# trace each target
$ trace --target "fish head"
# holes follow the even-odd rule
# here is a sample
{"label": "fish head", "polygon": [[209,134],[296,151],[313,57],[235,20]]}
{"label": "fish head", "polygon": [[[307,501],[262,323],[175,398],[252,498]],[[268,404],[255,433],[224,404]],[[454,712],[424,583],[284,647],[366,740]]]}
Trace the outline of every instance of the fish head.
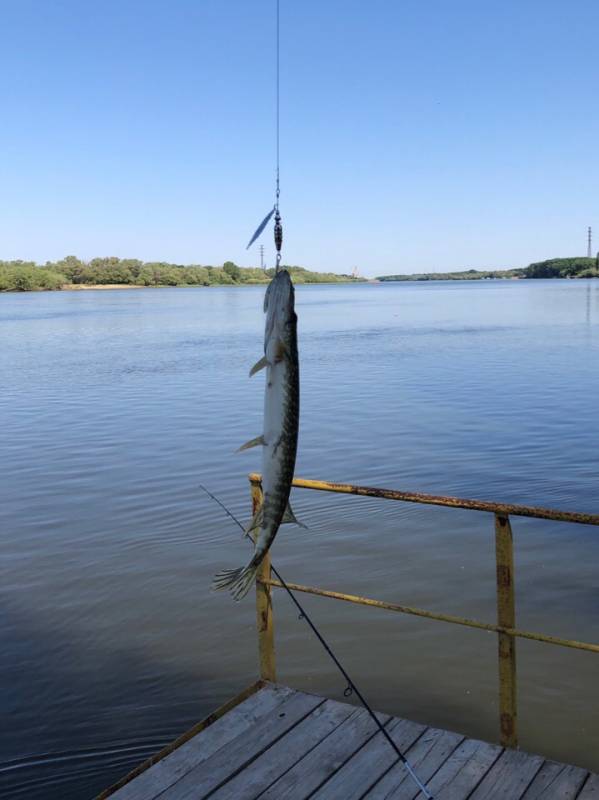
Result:
{"label": "fish head", "polygon": [[264,310],[266,314],[265,341],[265,351],[268,347],[268,342],[276,337],[286,342],[297,322],[297,318],[294,308],[294,288],[288,271],[283,269],[276,273],[267,288],[264,301]]}

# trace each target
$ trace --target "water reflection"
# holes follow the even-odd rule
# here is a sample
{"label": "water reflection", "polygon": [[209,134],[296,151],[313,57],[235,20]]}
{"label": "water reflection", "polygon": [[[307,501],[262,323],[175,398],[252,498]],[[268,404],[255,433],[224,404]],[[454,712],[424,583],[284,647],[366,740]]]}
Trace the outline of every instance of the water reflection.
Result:
{"label": "water reflection", "polygon": [[[244,518],[250,509],[246,472],[257,466],[254,453],[233,456],[234,449],[261,429],[262,385],[246,375],[262,349],[262,288],[20,294],[0,297],[2,456],[0,463],[1,686],[0,706],[11,722],[0,753],[0,782],[11,797],[87,798],[256,677],[254,614],[251,602],[237,606],[207,590],[214,571],[240,562],[246,548],[232,525],[197,489],[203,481]],[[590,281],[491,282],[297,288],[302,370],[302,412],[298,475],[416,490],[597,511],[597,367],[598,284]],[[278,536],[275,555],[281,573],[293,580],[494,620],[493,522],[483,515],[297,492],[294,504],[311,529]],[[311,609],[377,707],[492,740],[496,735],[496,644],[493,636],[420,621],[309,599]],[[521,626],[592,641],[599,637],[596,597],[599,539],[591,529],[522,520],[515,522],[518,610]],[[596,664],[592,656],[526,643],[519,646],[522,747],[599,769]],[[276,597],[276,630],[280,680],[339,698],[344,688],[283,598]]]}

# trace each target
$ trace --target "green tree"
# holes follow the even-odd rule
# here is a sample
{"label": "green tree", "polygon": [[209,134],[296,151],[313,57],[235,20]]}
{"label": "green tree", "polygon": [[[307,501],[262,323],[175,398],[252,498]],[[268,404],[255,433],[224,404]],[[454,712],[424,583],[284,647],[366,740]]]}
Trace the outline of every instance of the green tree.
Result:
{"label": "green tree", "polygon": [[86,266],[83,261],[82,261],[72,254],[55,263],[48,263],[47,266],[56,270],[60,273],[64,274],[70,283],[81,283],[83,274]]}
{"label": "green tree", "polygon": [[234,262],[228,261],[224,263],[223,268],[224,272],[230,276],[233,281],[238,282],[241,276],[241,270]]}
{"label": "green tree", "polygon": [[558,258],[530,264],[525,271],[526,276],[530,278],[549,278],[575,276],[584,270],[595,267],[595,259],[584,257],[571,257],[569,258]]}
{"label": "green tree", "polygon": [[129,271],[132,277],[133,278],[137,278],[143,266],[143,261],[136,259],[122,259],[120,263],[121,267]]}
{"label": "green tree", "polygon": [[89,262],[89,266],[95,275],[99,284],[129,284],[133,282],[133,277],[129,268],[122,263],[118,257],[107,257],[103,258],[96,258]]}

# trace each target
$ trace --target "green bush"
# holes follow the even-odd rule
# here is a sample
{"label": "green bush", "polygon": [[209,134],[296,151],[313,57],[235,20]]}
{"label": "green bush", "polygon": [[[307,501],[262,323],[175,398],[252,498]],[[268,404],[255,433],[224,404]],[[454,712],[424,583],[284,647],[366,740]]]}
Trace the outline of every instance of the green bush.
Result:
{"label": "green bush", "polygon": [[226,274],[230,276],[233,281],[236,282],[240,280],[241,274],[241,270],[234,262],[226,261],[223,266],[223,270]]}
{"label": "green bush", "polygon": [[533,278],[545,278],[566,277],[579,275],[582,271],[596,267],[595,259],[584,257],[571,257],[569,258],[562,258],[550,259],[545,261],[532,263],[525,269],[526,277]]}
{"label": "green bush", "polygon": [[32,262],[12,261],[14,262],[0,262],[0,291],[17,291],[54,290],[60,289],[66,281],[65,275],[47,267],[40,267]]}

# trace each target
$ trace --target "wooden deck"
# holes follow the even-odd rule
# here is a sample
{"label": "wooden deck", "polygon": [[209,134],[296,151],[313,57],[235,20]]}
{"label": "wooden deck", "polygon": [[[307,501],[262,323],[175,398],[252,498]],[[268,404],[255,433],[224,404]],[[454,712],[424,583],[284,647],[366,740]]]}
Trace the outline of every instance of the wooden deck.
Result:
{"label": "wooden deck", "polygon": [[[212,800],[303,800],[311,797],[320,800],[421,800],[422,796],[364,709],[277,685],[260,683],[220,710],[99,797],[114,800],[200,800],[208,797]],[[541,757],[470,739],[461,735],[382,714],[380,718],[437,800],[599,800],[599,776],[577,767],[551,762]]]}

